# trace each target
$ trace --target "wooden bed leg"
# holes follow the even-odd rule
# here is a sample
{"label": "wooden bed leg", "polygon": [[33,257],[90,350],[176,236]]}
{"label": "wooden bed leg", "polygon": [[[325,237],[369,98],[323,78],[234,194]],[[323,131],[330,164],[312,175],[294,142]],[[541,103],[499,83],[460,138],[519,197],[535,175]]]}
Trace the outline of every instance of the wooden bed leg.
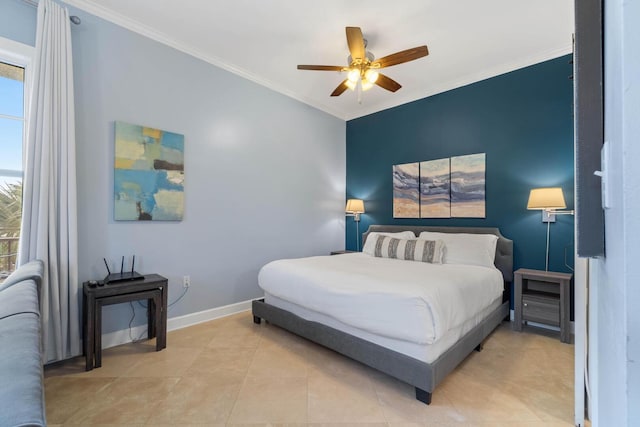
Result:
{"label": "wooden bed leg", "polygon": [[478,344],[475,348],[475,351],[479,352],[483,350],[483,343]]}
{"label": "wooden bed leg", "polygon": [[257,316],[254,315],[253,318],[253,322],[256,324],[261,324],[261,318]]}
{"label": "wooden bed leg", "polygon": [[416,387],[415,390],[416,399],[428,405],[431,403],[432,393],[428,392]]}

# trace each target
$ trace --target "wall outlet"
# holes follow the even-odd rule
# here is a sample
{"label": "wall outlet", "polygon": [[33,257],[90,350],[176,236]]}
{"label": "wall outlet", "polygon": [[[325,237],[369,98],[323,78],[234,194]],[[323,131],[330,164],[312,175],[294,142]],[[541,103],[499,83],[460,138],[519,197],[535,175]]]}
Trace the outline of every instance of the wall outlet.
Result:
{"label": "wall outlet", "polygon": [[183,277],[183,287],[186,288],[190,287],[191,282],[190,281],[190,276],[186,275],[184,276]]}

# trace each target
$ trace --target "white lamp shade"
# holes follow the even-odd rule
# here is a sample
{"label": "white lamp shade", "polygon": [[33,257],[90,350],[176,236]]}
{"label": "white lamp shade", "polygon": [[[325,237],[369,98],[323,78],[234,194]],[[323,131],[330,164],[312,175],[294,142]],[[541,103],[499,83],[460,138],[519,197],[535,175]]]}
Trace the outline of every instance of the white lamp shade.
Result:
{"label": "white lamp shade", "polygon": [[345,210],[346,213],[354,214],[359,213],[365,213],[364,205],[363,200],[357,199],[348,199],[347,202]]}
{"label": "white lamp shade", "polygon": [[532,189],[530,193],[527,208],[531,210],[536,209],[546,210],[561,209],[567,208],[561,187],[554,187],[552,188],[540,188]]}

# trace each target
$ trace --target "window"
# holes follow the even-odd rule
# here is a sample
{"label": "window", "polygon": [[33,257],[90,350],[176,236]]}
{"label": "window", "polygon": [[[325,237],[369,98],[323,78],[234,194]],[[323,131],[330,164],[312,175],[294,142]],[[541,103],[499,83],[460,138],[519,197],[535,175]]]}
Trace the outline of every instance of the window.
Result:
{"label": "window", "polygon": [[23,148],[26,129],[26,116],[30,77],[29,71],[34,48],[12,40],[0,37],[0,284],[15,269],[17,258],[22,205],[22,180],[24,165]]}
{"label": "window", "polygon": [[22,206],[22,194],[23,144],[25,124],[24,103],[25,72],[24,68],[0,61],[0,208],[0,283],[15,269],[18,247]]}

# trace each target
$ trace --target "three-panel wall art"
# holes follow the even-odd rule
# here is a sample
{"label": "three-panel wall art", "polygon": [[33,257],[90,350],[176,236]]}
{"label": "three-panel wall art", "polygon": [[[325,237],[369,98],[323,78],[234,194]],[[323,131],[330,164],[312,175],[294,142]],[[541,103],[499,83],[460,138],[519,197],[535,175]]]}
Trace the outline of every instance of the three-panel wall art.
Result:
{"label": "three-panel wall art", "polygon": [[393,165],[393,218],[485,218],[485,153],[476,154],[397,165]]}

